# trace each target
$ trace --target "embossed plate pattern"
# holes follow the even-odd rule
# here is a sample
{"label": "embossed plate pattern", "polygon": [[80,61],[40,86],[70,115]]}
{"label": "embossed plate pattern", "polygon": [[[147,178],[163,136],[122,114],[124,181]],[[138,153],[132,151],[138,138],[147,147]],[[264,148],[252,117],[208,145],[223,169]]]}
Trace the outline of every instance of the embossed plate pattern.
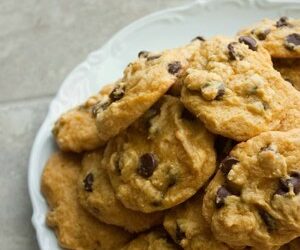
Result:
{"label": "embossed plate pattern", "polygon": [[63,83],[57,95],[50,105],[48,114],[36,137],[31,153],[28,174],[29,191],[33,208],[32,222],[36,230],[39,245],[41,250],[57,250],[61,249],[58,245],[54,233],[45,225],[45,218],[48,208],[45,200],[40,191],[40,179],[43,168],[48,158],[56,149],[51,133],[51,129],[55,120],[66,110],[80,103],[91,94],[96,92],[106,83],[112,82],[122,75],[123,68],[134,58],[140,50],[159,50],[184,44],[197,35],[202,35],[207,37],[218,34],[233,35],[240,28],[265,17],[274,18],[286,15],[300,18],[300,1],[294,0],[213,0],[199,0],[190,2],[187,5],[154,13],[131,24],[116,34],[105,46],[89,55],[87,59],[73,70]]}

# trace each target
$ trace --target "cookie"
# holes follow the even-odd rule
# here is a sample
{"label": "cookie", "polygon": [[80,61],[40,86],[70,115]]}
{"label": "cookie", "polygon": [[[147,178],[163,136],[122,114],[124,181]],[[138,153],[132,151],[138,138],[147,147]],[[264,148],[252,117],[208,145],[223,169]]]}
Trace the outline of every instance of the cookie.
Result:
{"label": "cookie", "polygon": [[199,42],[195,42],[185,47],[164,51],[160,53],[151,53],[143,51],[139,53],[139,59],[128,65],[124,72],[124,76],[122,80],[110,95],[110,99],[99,108],[97,114],[97,126],[99,131],[100,139],[106,141],[115,136],[125,129],[149,109],[160,97],[164,95],[173,84],[184,74],[188,64],[188,60],[192,55]]}
{"label": "cookie", "polygon": [[244,141],[265,131],[276,130],[279,126],[281,120],[288,105],[288,94],[293,88],[289,83],[285,82],[277,71],[273,69],[271,60],[268,54],[263,48],[257,48],[253,39],[238,42],[230,38],[218,37],[202,42],[202,45],[191,61],[184,83],[181,99],[184,105],[202,121],[208,129],[212,132],[237,141]]}
{"label": "cookie", "polygon": [[156,229],[146,233],[140,235],[135,239],[130,242],[124,247],[120,250],[179,250],[179,247],[170,240],[167,234],[164,230],[160,229]]}
{"label": "cookie", "polygon": [[285,17],[281,17],[280,19],[276,21],[268,19],[264,19],[256,24],[244,29],[239,32],[239,36],[250,36],[253,38],[270,53],[271,56],[275,58],[300,58],[300,19],[294,19]]}
{"label": "cookie", "polygon": [[278,58],[274,58],[273,61],[274,68],[281,73],[282,77],[287,81],[291,83],[299,92],[300,90],[300,59],[296,59]]}
{"label": "cookie", "polygon": [[157,103],[148,112],[125,131],[110,141],[105,150],[103,164],[107,168],[111,183],[117,196],[125,206],[131,209],[148,213],[167,209],[176,205],[186,200],[194,194],[209,178],[213,173],[215,169],[215,154],[213,146],[214,138],[204,127],[201,122],[190,114],[183,106],[177,97],[165,96]]}
{"label": "cookie", "polygon": [[102,250],[104,249],[109,250],[119,249],[127,243],[131,238],[130,234],[120,228],[102,223],[97,220],[91,215],[86,212],[79,204],[77,196],[77,185],[81,164],[81,159],[77,155],[73,155],[60,153],[55,153],[49,160],[44,170],[42,177],[42,191],[51,209],[48,213],[47,218],[47,224],[55,230],[58,239],[61,246],[68,249],[85,250],[89,249]]}
{"label": "cookie", "polygon": [[79,199],[81,204],[92,214],[100,220],[108,224],[111,224],[122,227],[131,232],[140,232],[150,228],[155,225],[161,224],[163,219],[163,213],[159,212],[148,214],[131,210],[124,207],[122,203],[117,199],[110,183],[106,170],[101,163],[103,155],[103,150],[100,149],[91,153],[86,153],[82,162],[83,168],[80,175],[79,182]]}
{"label": "cookie", "polygon": [[91,97],[83,104],[63,114],[56,122],[52,131],[58,145],[61,150],[66,151],[80,152],[94,149],[104,144],[106,141],[101,140],[98,134],[95,118],[96,111],[99,105],[100,105],[108,100],[110,92],[114,89],[114,83],[106,86],[96,95]]}
{"label": "cookie", "polygon": [[279,250],[299,250],[300,248],[300,238],[298,238],[281,247]]}
{"label": "cookie", "polygon": [[186,202],[168,211],[165,217],[164,222],[164,226],[175,242],[179,244],[186,250],[229,250],[230,248],[225,244],[215,239],[201,212],[202,208],[203,198],[203,194],[199,193]]}
{"label": "cookie", "polygon": [[281,131],[286,131],[297,128],[300,128],[300,93],[299,93],[295,90],[292,94],[291,92],[289,96],[290,102],[290,107],[285,113],[285,117],[283,118],[281,122],[278,130]]}
{"label": "cookie", "polygon": [[272,131],[263,133],[245,142],[239,144],[232,150],[230,154],[220,165],[220,169],[207,188],[203,204],[203,214],[205,218],[209,223],[214,234],[217,239],[226,243],[231,246],[242,247],[250,246],[254,249],[276,249],[295,238],[300,236],[300,219],[299,215],[300,207],[300,129],[296,129],[285,132]]}

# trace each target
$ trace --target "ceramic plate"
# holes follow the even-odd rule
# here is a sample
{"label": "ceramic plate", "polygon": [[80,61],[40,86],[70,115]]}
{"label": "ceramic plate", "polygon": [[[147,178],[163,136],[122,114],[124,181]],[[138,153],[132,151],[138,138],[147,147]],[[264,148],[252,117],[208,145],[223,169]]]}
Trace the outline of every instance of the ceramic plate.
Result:
{"label": "ceramic plate", "polygon": [[32,222],[36,230],[39,245],[41,250],[60,250],[53,232],[45,225],[45,218],[47,211],[47,204],[40,191],[40,181],[43,168],[48,158],[56,149],[51,133],[54,122],[64,111],[82,102],[91,94],[96,92],[106,83],[112,82],[120,77],[125,66],[132,60],[137,57],[137,53],[142,50],[159,50],[177,46],[188,42],[199,34],[206,37],[218,34],[233,35],[241,28],[266,17],[275,18],[285,15],[300,18],[300,2],[288,0],[215,0],[207,1],[190,1],[187,5],[154,13],[131,24],[116,34],[105,46],[89,55],[87,59],[73,70],[63,83],[57,95],[50,105],[48,114],[36,137],[31,153],[29,165],[28,179],[29,191],[33,208]]}

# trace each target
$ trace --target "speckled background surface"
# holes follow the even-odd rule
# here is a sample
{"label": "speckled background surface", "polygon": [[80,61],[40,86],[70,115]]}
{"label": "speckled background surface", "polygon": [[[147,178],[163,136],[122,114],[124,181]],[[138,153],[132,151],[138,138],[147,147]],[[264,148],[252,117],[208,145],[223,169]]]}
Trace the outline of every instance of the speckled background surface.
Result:
{"label": "speckled background surface", "polygon": [[189,0],[70,0],[0,0],[0,159],[1,167],[0,182],[1,186],[0,193],[0,250],[32,250],[39,249],[36,242],[35,233],[30,222],[32,211],[27,189],[27,172],[29,155],[33,141],[38,129],[46,115],[49,103],[55,94],[66,75],[90,53],[100,47],[117,31],[131,22],[154,11],[183,4]]}

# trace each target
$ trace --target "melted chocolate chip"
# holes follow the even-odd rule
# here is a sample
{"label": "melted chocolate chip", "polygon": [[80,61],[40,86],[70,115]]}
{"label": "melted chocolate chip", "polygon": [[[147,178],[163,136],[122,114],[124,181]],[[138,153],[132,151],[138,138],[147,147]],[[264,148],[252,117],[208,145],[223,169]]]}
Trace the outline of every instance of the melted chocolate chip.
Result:
{"label": "melted chocolate chip", "polygon": [[84,187],[85,191],[90,192],[94,191],[93,190],[92,185],[93,187],[94,177],[92,173],[89,173],[85,178],[83,181],[84,185]]}
{"label": "melted chocolate chip", "polygon": [[231,156],[227,156],[221,163],[219,167],[222,173],[226,176],[227,176],[230,171],[231,170],[233,165],[237,164],[239,161],[235,158]]}
{"label": "melted chocolate chip", "polygon": [[214,146],[217,153],[217,158],[218,162],[222,161],[229,153],[232,149],[237,143],[237,142],[233,140],[219,135],[216,139],[215,142]]}
{"label": "melted chocolate chip", "polygon": [[201,41],[205,41],[206,39],[205,38],[201,36],[198,36],[193,39],[191,40],[194,41],[198,40]]}
{"label": "melted chocolate chip", "polygon": [[239,42],[242,43],[246,44],[249,48],[250,49],[254,51],[258,50],[257,49],[257,43],[255,39],[251,37],[247,36],[242,36],[239,38]]}
{"label": "melted chocolate chip", "polygon": [[184,108],[181,114],[181,118],[191,121],[194,121],[196,118],[194,114],[193,114],[188,110]]}
{"label": "melted chocolate chip", "polygon": [[226,197],[230,196],[231,195],[232,195],[227,189],[226,187],[222,186],[217,190],[215,202],[217,208],[222,208],[220,207],[224,206]]}
{"label": "melted chocolate chip", "polygon": [[105,102],[103,102],[101,101],[95,104],[92,108],[91,112],[93,117],[96,117],[99,112],[102,111],[106,110],[109,106],[111,103],[111,101],[109,100]]}
{"label": "melted chocolate chip", "polygon": [[281,17],[276,23],[276,27],[278,28],[286,26],[289,26],[288,19],[288,17],[284,16],[285,17]]}
{"label": "melted chocolate chip", "polygon": [[139,166],[137,170],[137,173],[141,176],[145,178],[147,178],[151,177],[157,166],[157,162],[155,158],[154,154],[150,153],[146,153],[140,157],[140,161]]}
{"label": "melted chocolate chip", "polygon": [[289,178],[285,179],[280,179],[279,186],[275,194],[282,195],[283,195],[287,194],[290,190],[290,188],[292,189],[295,195],[298,195],[300,191],[300,173],[296,172],[293,172],[290,176]]}
{"label": "melted chocolate chip", "polygon": [[147,59],[147,61],[149,61],[157,59],[161,57],[161,55],[151,55],[153,56],[148,56]]}
{"label": "melted chocolate chip", "polygon": [[272,31],[269,29],[267,29],[263,31],[256,34],[256,36],[260,41],[261,39],[261,41],[266,39],[267,35]]}
{"label": "melted chocolate chip", "polygon": [[293,172],[291,175],[290,182],[293,188],[293,190],[296,195],[299,194],[300,190],[300,173],[298,172]]}
{"label": "melted chocolate chip", "polygon": [[180,243],[182,240],[186,238],[185,232],[183,232],[180,228],[178,224],[176,226],[175,237],[175,241],[178,243]]}
{"label": "melted chocolate chip", "polygon": [[291,33],[293,34],[288,35],[285,40],[285,44],[284,44],[287,49],[290,50],[294,50],[296,46],[299,46],[300,44],[300,34],[296,33]]}
{"label": "melted chocolate chip", "polygon": [[175,61],[175,62],[169,64],[168,67],[168,72],[171,74],[175,74],[179,72],[181,68],[181,63],[179,61]]}
{"label": "melted chocolate chip", "polygon": [[216,96],[215,99],[216,100],[222,100],[222,99],[225,94],[225,90],[226,92],[224,84],[220,84],[218,87],[218,91]]}
{"label": "melted chocolate chip", "polygon": [[144,58],[148,56],[149,54],[149,52],[147,51],[140,51],[138,54],[139,59],[140,58],[143,57]]}
{"label": "melted chocolate chip", "polygon": [[236,52],[235,47],[238,43],[236,42],[232,42],[228,44],[227,49],[228,47],[228,51],[229,59],[232,60],[238,60],[236,59],[242,60],[243,58],[243,56]]}
{"label": "melted chocolate chip", "polygon": [[271,231],[275,230],[276,226],[276,223],[273,217],[267,212],[261,209],[259,212],[259,214],[263,221],[267,227],[269,231]]}
{"label": "melted chocolate chip", "polygon": [[125,92],[124,88],[120,86],[116,86],[110,94],[109,97],[113,103],[114,102],[119,100],[124,97]]}

